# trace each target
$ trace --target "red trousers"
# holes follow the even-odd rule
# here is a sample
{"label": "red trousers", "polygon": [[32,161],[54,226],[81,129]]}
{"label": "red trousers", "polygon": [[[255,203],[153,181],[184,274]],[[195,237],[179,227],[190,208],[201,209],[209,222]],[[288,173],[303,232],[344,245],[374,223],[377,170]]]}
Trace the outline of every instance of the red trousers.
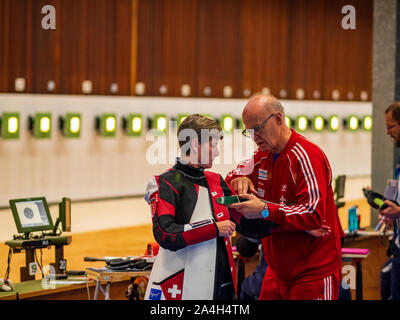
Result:
{"label": "red trousers", "polygon": [[274,279],[272,272],[268,267],[261,288],[260,300],[338,300],[341,275],[339,270],[333,274],[324,278],[315,280],[286,283],[279,282]]}

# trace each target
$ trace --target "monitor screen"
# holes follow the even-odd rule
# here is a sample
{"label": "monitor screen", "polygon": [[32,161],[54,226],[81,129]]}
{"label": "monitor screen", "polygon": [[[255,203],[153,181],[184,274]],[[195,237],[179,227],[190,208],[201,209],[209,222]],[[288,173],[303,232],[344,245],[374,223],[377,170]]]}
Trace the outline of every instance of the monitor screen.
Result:
{"label": "monitor screen", "polygon": [[345,187],[346,175],[341,175],[336,178],[335,192],[337,197],[337,199],[343,198],[344,196],[345,191]]}
{"label": "monitor screen", "polygon": [[62,230],[66,232],[70,232],[71,230],[71,199],[69,198],[63,198],[62,201],[59,206],[59,216],[61,220],[62,226]]}
{"label": "monitor screen", "polygon": [[53,230],[53,223],[51,217],[46,199],[43,197],[38,198],[34,198],[18,199],[10,200],[10,205],[16,225],[17,229],[19,233],[26,233],[36,231]]}

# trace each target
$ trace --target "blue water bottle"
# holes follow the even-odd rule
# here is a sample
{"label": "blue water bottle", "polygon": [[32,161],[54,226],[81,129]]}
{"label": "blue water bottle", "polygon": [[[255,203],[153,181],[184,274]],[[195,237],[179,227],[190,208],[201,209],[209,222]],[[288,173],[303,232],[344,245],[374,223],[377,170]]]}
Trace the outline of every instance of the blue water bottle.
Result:
{"label": "blue water bottle", "polygon": [[357,206],[353,206],[348,209],[348,229],[350,233],[355,233],[356,230],[358,230],[358,225],[357,210]]}

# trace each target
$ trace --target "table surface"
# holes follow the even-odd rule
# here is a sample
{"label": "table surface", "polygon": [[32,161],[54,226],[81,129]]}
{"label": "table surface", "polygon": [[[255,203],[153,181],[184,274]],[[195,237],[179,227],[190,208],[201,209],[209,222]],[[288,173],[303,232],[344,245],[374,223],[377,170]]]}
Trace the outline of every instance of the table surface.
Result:
{"label": "table surface", "polygon": [[352,235],[346,234],[346,238],[345,236],[344,241],[345,244],[350,243],[356,241],[362,241],[366,240],[382,238],[386,238],[390,237],[393,233],[394,232],[390,231],[383,235],[379,232],[372,229],[369,229],[365,230],[360,230],[354,235]]}
{"label": "table surface", "polygon": [[72,236],[46,236],[46,237],[35,239],[19,239],[6,241],[5,244],[12,248],[18,248],[23,247],[23,244],[39,241],[47,241],[45,240],[52,242],[48,245],[61,244],[66,245],[70,244],[72,240]]}
{"label": "table surface", "polygon": [[[94,284],[86,281],[81,284],[72,284],[68,283],[62,284],[56,283],[54,288],[43,288],[42,284],[42,280],[34,280],[30,281],[27,281],[16,283],[13,291],[8,292],[0,291],[0,300],[15,300],[18,292],[19,299],[24,299],[43,295],[47,295],[67,291],[84,288],[88,286],[93,286]],[[74,281],[78,278],[76,277],[72,277],[68,280]],[[82,279],[82,277],[79,278]]]}

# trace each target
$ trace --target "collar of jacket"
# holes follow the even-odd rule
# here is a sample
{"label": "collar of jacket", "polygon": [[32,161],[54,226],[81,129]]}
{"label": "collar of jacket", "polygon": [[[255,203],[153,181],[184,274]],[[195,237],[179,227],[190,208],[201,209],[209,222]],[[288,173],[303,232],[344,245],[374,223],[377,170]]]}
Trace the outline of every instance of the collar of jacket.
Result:
{"label": "collar of jacket", "polygon": [[292,129],[291,128],[292,133],[286,145],[280,154],[280,155],[285,154],[290,150],[291,150],[294,145],[297,141],[299,134]]}
{"label": "collar of jacket", "polygon": [[[291,128],[292,133],[289,139],[284,148],[279,155],[280,157],[278,158],[282,158],[282,155],[288,153],[297,141],[299,136],[302,136],[292,129]],[[260,152],[261,151],[264,157],[274,156],[273,155],[273,153],[269,151],[265,152],[264,153],[261,149],[257,149],[260,150],[257,152]]]}
{"label": "collar of jacket", "polygon": [[204,168],[200,167],[201,168],[196,168],[190,165],[184,161],[179,158],[177,158],[176,163],[173,168],[183,173],[188,176],[195,178],[201,178],[205,177],[204,170]]}

